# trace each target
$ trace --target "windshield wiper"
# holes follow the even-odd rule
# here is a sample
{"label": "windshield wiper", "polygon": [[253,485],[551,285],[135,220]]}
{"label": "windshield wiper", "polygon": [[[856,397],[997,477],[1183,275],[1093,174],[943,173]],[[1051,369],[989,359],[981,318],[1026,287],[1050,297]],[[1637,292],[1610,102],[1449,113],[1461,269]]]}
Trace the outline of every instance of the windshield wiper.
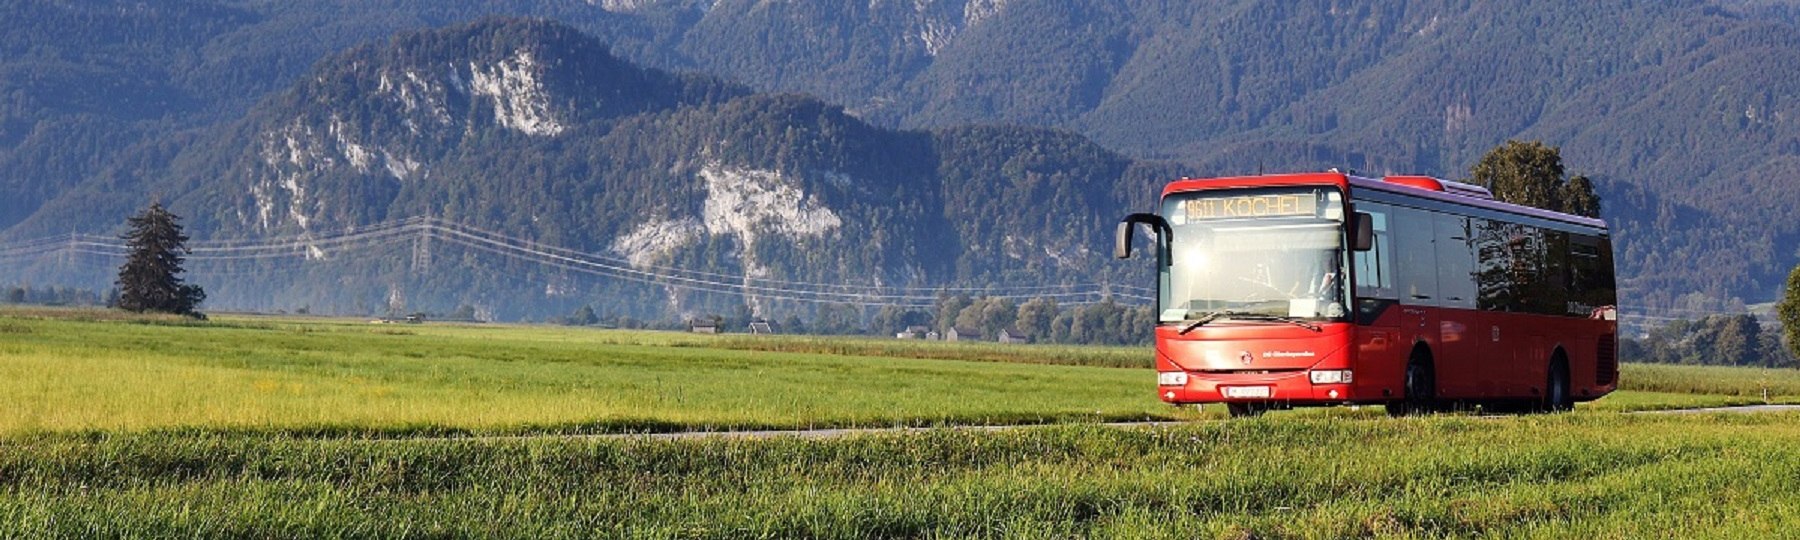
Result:
{"label": "windshield wiper", "polygon": [[1322,328],[1317,325],[1301,319],[1279,316],[1259,314],[1243,314],[1243,316],[1239,316],[1233,317],[1249,320],[1253,320],[1279,322],[1283,322],[1295,325],[1316,332],[1322,332]]}
{"label": "windshield wiper", "polygon": [[1300,319],[1232,310],[1221,310],[1208,313],[1190,323],[1181,330],[1177,335],[1184,335],[1200,327],[1215,321],[1225,318],[1260,321],[1283,322],[1295,325],[1316,332],[1322,332],[1322,327]]}
{"label": "windshield wiper", "polygon": [[1184,335],[1198,328],[1223,317],[1233,312],[1225,311],[1214,311],[1206,314],[1184,327],[1179,331],[1178,335]]}

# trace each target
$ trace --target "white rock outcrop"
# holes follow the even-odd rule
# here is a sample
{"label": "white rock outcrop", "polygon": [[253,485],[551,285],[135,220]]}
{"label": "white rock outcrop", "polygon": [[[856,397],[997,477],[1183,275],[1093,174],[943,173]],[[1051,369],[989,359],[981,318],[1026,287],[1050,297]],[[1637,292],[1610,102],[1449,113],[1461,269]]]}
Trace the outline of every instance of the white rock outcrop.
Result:
{"label": "white rock outcrop", "polygon": [[530,51],[518,50],[509,58],[488,66],[470,63],[470,89],[472,94],[491,99],[495,119],[500,126],[536,136],[551,136],[561,134],[567,128],[554,114],[551,107],[550,94],[543,81],[543,69]]}
{"label": "white rock outcrop", "polygon": [[[706,165],[698,174],[707,192],[699,216],[649,219],[613,241],[609,249],[639,268],[655,266],[665,261],[676,251],[709,236],[724,236],[736,239],[741,249],[740,255],[747,278],[768,275],[767,263],[756,260],[748,248],[757,242],[772,238],[794,239],[826,236],[843,226],[843,220],[816,197],[805,193],[794,181],[775,171],[728,167],[715,163]],[[853,183],[848,176],[834,172],[833,182]]]}

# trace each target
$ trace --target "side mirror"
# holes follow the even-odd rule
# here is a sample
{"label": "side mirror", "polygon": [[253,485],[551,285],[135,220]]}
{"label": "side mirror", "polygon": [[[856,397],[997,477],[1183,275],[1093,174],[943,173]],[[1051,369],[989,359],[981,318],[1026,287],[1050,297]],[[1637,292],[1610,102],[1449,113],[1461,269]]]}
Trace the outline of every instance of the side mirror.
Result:
{"label": "side mirror", "polygon": [[1158,235],[1157,241],[1159,255],[1162,260],[1166,260],[1170,237],[1172,230],[1167,222],[1161,217],[1155,214],[1145,213],[1134,213],[1121,220],[1116,229],[1115,257],[1119,259],[1128,259],[1131,255],[1131,245],[1136,226],[1140,224],[1150,226]]}
{"label": "side mirror", "polygon": [[1374,246],[1373,218],[1369,213],[1358,212],[1353,215],[1352,230],[1352,247],[1354,251],[1362,252],[1371,250]]}

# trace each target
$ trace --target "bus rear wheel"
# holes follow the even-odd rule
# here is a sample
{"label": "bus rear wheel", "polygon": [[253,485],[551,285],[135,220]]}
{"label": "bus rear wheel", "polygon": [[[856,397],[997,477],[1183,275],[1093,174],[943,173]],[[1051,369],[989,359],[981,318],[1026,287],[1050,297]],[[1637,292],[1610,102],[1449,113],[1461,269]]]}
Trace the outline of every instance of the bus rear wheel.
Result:
{"label": "bus rear wheel", "polygon": [[1545,396],[1540,409],[1546,412],[1565,412],[1573,409],[1573,398],[1570,392],[1570,377],[1567,362],[1559,354],[1549,367]]}

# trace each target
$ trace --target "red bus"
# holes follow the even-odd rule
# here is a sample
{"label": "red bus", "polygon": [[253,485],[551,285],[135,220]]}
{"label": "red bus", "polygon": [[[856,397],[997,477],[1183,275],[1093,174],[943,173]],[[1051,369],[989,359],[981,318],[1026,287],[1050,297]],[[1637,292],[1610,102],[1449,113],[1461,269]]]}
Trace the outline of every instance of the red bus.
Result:
{"label": "red bus", "polygon": [[1500,202],[1482,187],[1419,176],[1362,177],[1332,172],[1173,181],[1164,188],[1159,213],[1131,214],[1118,225],[1115,256],[1130,258],[1134,230],[1153,230],[1158,276],[1155,341],[1159,396],[1171,404],[1225,403],[1232,416],[1254,415],[1270,409],[1345,404],[1381,404],[1397,415],[1479,405],[1485,409],[1568,410],[1576,402],[1596,399],[1617,388],[1615,285],[1609,231],[1603,221]]}

